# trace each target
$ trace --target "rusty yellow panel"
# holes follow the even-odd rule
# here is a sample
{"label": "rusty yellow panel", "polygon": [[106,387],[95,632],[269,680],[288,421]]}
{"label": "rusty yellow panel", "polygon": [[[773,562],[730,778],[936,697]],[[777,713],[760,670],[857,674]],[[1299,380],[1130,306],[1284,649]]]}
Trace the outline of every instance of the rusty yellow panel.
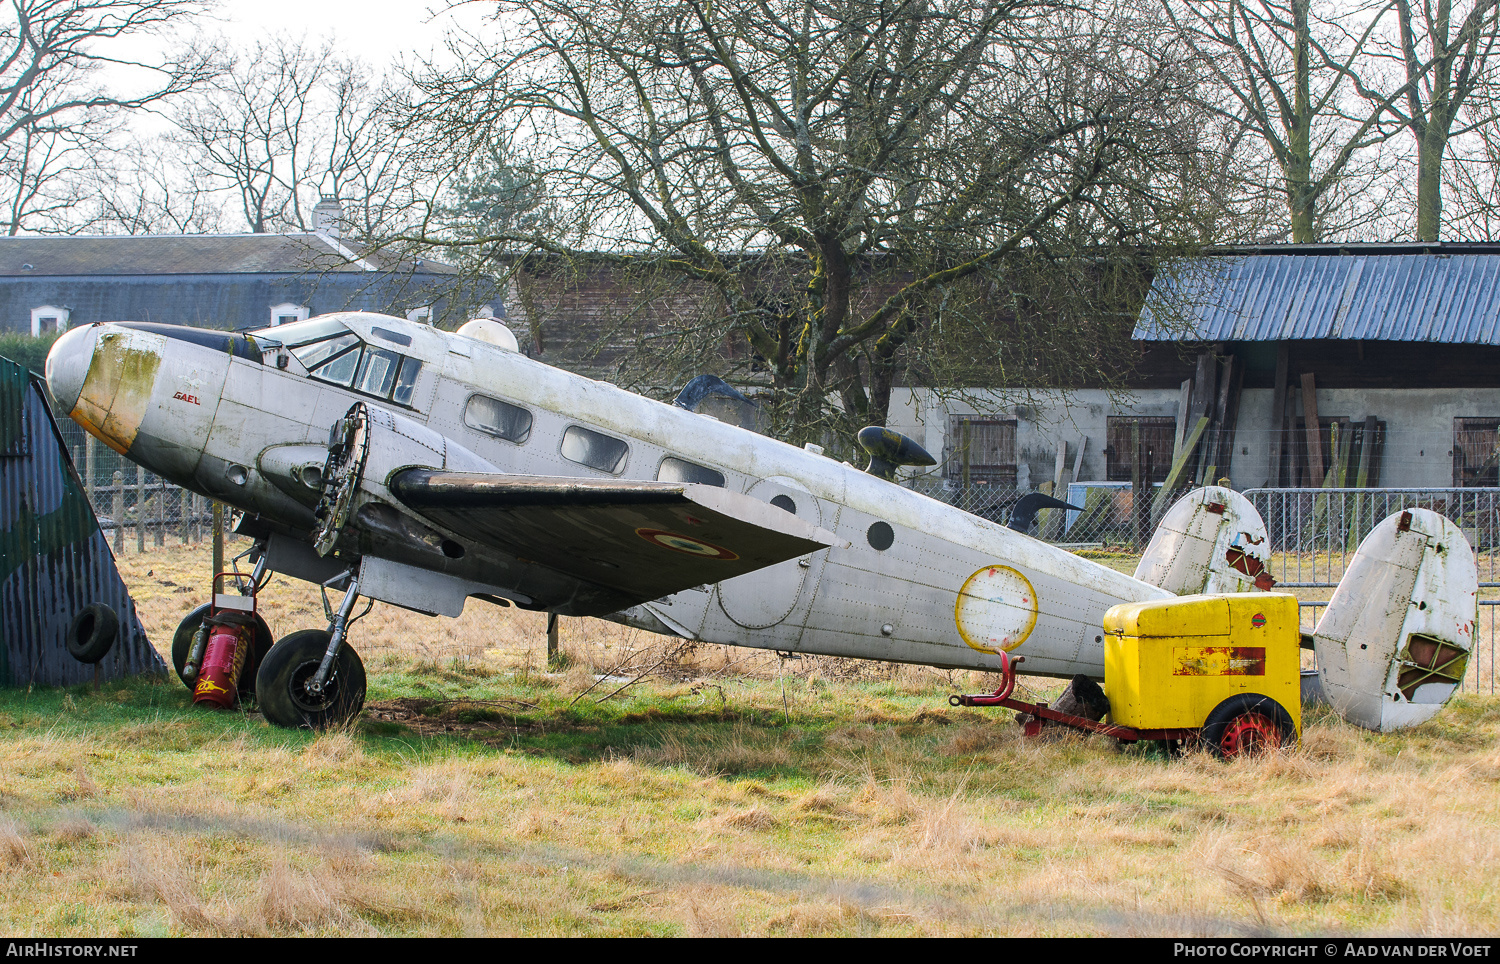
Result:
{"label": "rusty yellow panel", "polygon": [[1238,647],[1214,646],[1210,647],[1174,647],[1173,652],[1173,676],[1264,676],[1266,663],[1264,647]]}
{"label": "rusty yellow panel", "polygon": [[[1300,729],[1300,646],[1297,600],[1292,596],[1273,592],[1187,597],[1114,607],[1106,617],[1105,686],[1115,723],[1145,729],[1198,728],[1221,702],[1236,694],[1249,693],[1270,697],[1282,705]],[[1175,626],[1177,636],[1166,633]]]}

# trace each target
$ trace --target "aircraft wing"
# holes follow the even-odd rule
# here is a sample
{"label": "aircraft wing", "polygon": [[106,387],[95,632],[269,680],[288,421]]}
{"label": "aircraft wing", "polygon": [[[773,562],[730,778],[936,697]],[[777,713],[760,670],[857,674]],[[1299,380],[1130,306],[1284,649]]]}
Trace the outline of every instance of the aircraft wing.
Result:
{"label": "aircraft wing", "polygon": [[388,483],[391,492],[412,511],[451,531],[529,563],[537,563],[605,589],[618,609],[700,585],[714,583],[833,545],[837,537],[780,508],[745,495],[702,484],[578,479],[412,469],[399,471]]}

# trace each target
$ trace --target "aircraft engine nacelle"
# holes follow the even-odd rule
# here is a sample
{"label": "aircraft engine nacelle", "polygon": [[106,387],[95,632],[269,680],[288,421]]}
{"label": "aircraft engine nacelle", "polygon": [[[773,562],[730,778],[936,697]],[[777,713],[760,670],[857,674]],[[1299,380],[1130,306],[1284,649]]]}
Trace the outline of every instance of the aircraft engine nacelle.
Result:
{"label": "aircraft engine nacelle", "polygon": [[492,464],[418,422],[382,408],[358,402],[330,430],[328,456],[322,472],[322,490],[316,510],[319,526],[313,544],[320,555],[326,556],[334,550],[352,517],[358,519],[359,527],[441,551],[443,538],[402,507],[386,484],[396,472],[410,468],[493,473],[499,470]]}

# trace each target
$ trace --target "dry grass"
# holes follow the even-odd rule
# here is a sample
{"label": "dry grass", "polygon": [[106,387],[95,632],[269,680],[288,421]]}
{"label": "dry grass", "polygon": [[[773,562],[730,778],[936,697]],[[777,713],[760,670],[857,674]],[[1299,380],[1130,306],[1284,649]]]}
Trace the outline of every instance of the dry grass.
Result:
{"label": "dry grass", "polygon": [[[193,712],[177,683],[0,697],[8,738],[0,747],[0,865],[0,925],[13,934],[228,935],[975,935],[1492,934],[1500,930],[1500,700],[1470,696],[1410,734],[1374,736],[1313,712],[1299,749],[1230,765],[1196,753],[1173,762],[1096,738],[1025,741],[1006,715],[948,708],[945,694],[994,687],[977,676],[834,660],[793,661],[721,647],[682,647],[596,620],[564,621],[565,669],[546,673],[540,616],[474,604],[461,620],[432,620],[380,606],[356,631],[379,709],[352,730],[314,736],[270,729],[256,715]],[[200,594],[174,591],[207,568],[203,551],[163,550],[123,559],[153,640],[160,644]],[[315,590],[278,585],[264,599],[277,634],[321,619]],[[636,685],[596,702],[655,664]]]}

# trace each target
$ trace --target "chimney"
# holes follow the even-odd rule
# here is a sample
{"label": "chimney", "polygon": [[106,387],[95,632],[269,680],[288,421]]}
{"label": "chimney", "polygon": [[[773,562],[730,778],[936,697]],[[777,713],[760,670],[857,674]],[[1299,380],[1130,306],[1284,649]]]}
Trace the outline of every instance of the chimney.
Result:
{"label": "chimney", "polygon": [[344,218],[344,213],[340,202],[336,196],[328,195],[321,195],[319,201],[312,210],[313,227],[315,232],[335,238],[341,237]]}

